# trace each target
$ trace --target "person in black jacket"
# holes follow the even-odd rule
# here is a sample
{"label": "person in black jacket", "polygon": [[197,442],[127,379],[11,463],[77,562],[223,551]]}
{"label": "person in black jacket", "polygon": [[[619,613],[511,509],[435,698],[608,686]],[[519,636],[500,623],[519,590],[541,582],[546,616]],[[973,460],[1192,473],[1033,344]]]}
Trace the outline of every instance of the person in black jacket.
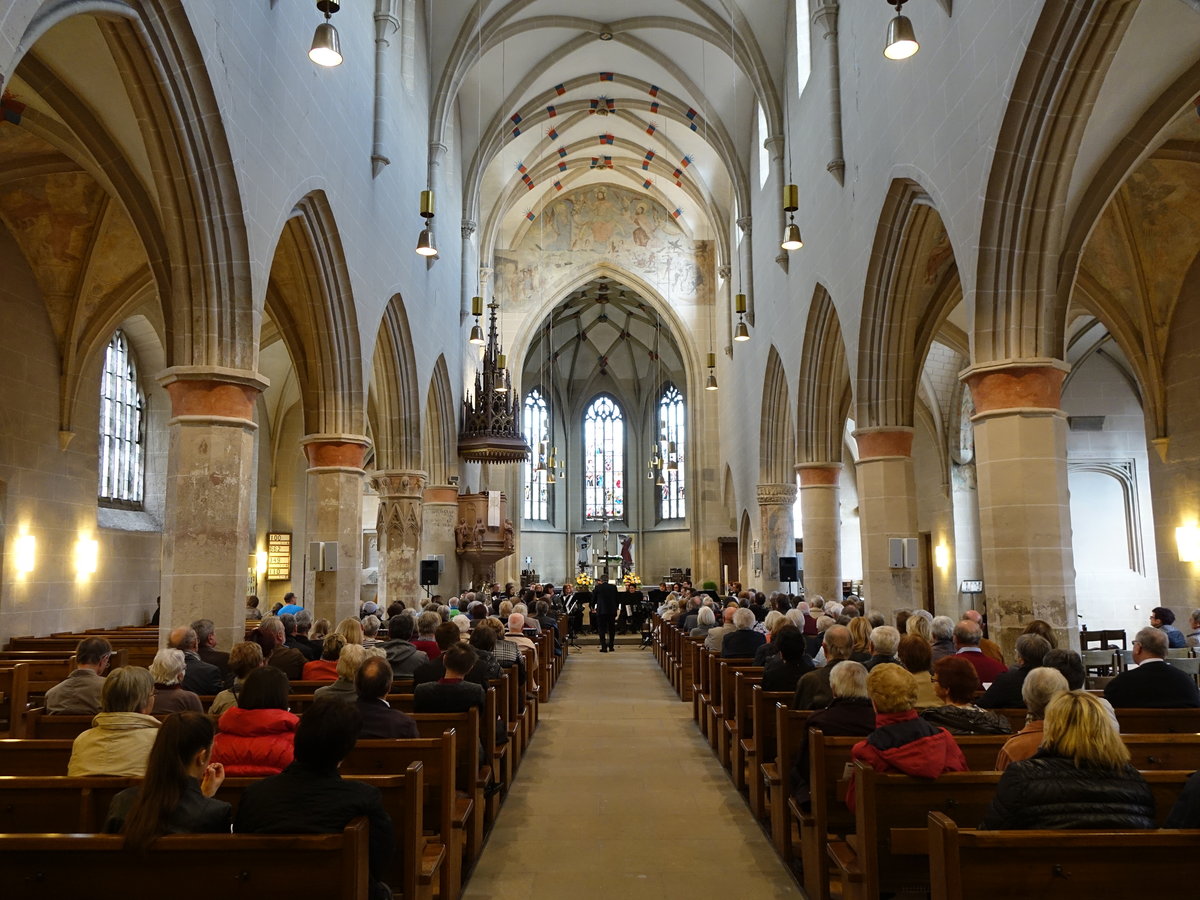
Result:
{"label": "person in black jacket", "polygon": [[356,704],[363,723],[359,737],[373,739],[400,738],[418,738],[419,734],[415,719],[400,710],[392,708],[385,699],[393,684],[393,675],[390,664],[383,658],[373,656],[364,661],[356,675],[355,684],[358,697]]}
{"label": "person in black jacket", "polygon": [[724,635],[722,639],[721,658],[752,659],[760,645],[765,642],[765,636],[761,633],[753,630],[756,620],[753,612],[747,608],[740,608],[734,612],[732,623],[734,630]]}
{"label": "person in black jacket", "polygon": [[997,676],[985,693],[976,701],[978,706],[985,709],[1008,709],[1023,708],[1022,688],[1026,675],[1033,669],[1041,666],[1046,655],[1052,649],[1049,642],[1042,636],[1030,632],[1017,637],[1015,648],[1018,664]]}
{"label": "person in black jacket", "polygon": [[1001,776],[994,799],[981,827],[988,829],[1148,829],[1156,827],[1155,803],[1152,791],[1138,771],[1130,763],[1130,755],[1106,709],[1098,699],[1080,690],[1060,693],[1046,708],[1042,747],[1032,759],[1011,763]]}
{"label": "person in black jacket", "polygon": [[1165,662],[1167,647],[1167,636],[1158,628],[1148,627],[1140,630],[1133,641],[1133,660],[1137,667],[1118,675],[1105,687],[1104,696],[1114,708],[1200,708],[1200,693],[1192,677]]}
{"label": "person in black jacket", "polygon": [[609,583],[607,574],[601,574],[598,584],[596,584],[591,605],[597,621],[597,632],[600,638],[600,652],[606,652],[615,650],[616,619],[619,605],[618,591],[615,585]]}
{"label": "person in black jacket", "polygon": [[806,651],[803,634],[793,625],[789,624],[780,629],[773,638],[772,643],[778,646],[778,652],[768,660],[763,669],[761,685],[764,691],[783,691],[794,692],[801,676],[814,669],[814,663]]}
{"label": "person in black jacket", "polygon": [[356,744],[362,724],[361,716],[354,705],[342,703],[314,703],[304,714],[295,733],[293,762],[280,774],[266,778],[246,788],[236,816],[233,830],[238,833],[289,834],[339,833],[354,817],[365,816],[369,823],[369,870],[373,882],[371,897],[375,900],[392,897],[391,889],[381,880],[394,848],[394,829],[378,788],[358,781],[341,779],[337,767]]}

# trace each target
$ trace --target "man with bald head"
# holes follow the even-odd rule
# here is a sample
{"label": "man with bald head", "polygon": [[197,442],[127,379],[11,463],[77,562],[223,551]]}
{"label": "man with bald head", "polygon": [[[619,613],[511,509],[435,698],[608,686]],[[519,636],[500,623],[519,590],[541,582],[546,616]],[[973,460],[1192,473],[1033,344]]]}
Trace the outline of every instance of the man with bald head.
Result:
{"label": "man with bald head", "polygon": [[214,665],[204,662],[198,653],[198,636],[196,630],[190,626],[179,626],[170,633],[168,640],[168,648],[180,649],[184,654],[186,669],[182,685],[183,689],[201,695],[214,696],[224,689],[224,683],[220,670]]}
{"label": "man with bald head", "polygon": [[954,631],[954,639],[957,650],[956,655],[965,658],[975,669],[981,685],[990,685],[1001,674],[1007,671],[1007,666],[983,653],[980,646],[983,637],[980,625],[969,619],[964,619],[957,624]]}
{"label": "man with bald head", "polygon": [[1200,693],[1193,678],[1167,662],[1168,639],[1166,634],[1156,627],[1147,627],[1140,630],[1133,639],[1132,656],[1136,667],[1120,674],[1105,686],[1104,696],[1114,708],[1200,708]]}
{"label": "man with bald head", "polygon": [[981,638],[978,645],[981,653],[985,656],[1003,664],[1007,664],[1001,649],[996,642],[982,636],[983,622],[983,617],[978,611],[971,609],[963,614],[962,619],[971,622],[979,626],[981,633]]}
{"label": "man with bald head", "polygon": [[808,710],[825,709],[833,699],[830,677],[834,668],[840,663],[849,659],[853,652],[854,640],[849,628],[839,625],[832,625],[825,631],[822,644],[826,661],[826,665],[804,675],[799,681],[791,705],[792,709]]}

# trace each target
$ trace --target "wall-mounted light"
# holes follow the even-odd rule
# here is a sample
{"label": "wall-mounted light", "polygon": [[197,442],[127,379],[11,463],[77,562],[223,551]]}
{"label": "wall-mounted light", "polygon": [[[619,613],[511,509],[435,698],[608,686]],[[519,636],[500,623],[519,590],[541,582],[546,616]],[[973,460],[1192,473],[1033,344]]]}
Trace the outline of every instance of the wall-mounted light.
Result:
{"label": "wall-mounted light", "polygon": [[905,0],[888,0],[896,9],[896,15],[888,24],[887,35],[884,51],[885,57],[892,60],[901,60],[906,59],[916,54],[920,46],[915,37],[915,33],[911,21],[900,13]]}
{"label": "wall-mounted light", "polygon": [[705,391],[718,391],[718,386],[715,374],[715,364],[716,356],[714,352],[707,353],[707,365],[709,372],[706,380]]}
{"label": "wall-mounted light", "polygon": [[36,563],[36,540],[34,536],[29,534],[22,534],[16,538],[14,544],[15,566],[17,573],[21,575],[28,575],[34,571]]}
{"label": "wall-mounted light", "polygon": [[432,232],[432,219],[434,215],[434,199],[432,190],[422,190],[420,197],[420,214],[426,222],[419,236],[416,251],[419,255],[430,257],[437,255]]}
{"label": "wall-mounted light", "polygon": [[76,541],[74,552],[74,562],[77,577],[84,578],[96,573],[98,566],[98,541],[93,538],[81,538]]}
{"label": "wall-mounted light", "polygon": [[1200,526],[1193,522],[1176,528],[1175,532],[1179,562],[1200,562]]}
{"label": "wall-mounted light", "polygon": [[747,300],[745,294],[740,293],[735,296],[735,311],[739,317],[738,325],[733,336],[733,341],[742,342],[748,341],[750,337],[745,320],[745,316],[747,309]]}
{"label": "wall-mounted light", "polygon": [[948,569],[950,562],[950,552],[948,547],[943,543],[939,543],[934,549],[934,561],[937,568],[943,571]]}
{"label": "wall-mounted light", "polygon": [[781,248],[787,251],[797,250],[803,247],[803,242],[799,228],[794,221],[794,214],[798,208],[798,186],[794,184],[786,184],[783,190],[783,210],[788,213],[789,222],[785,227],[783,239],[781,243]]}
{"label": "wall-mounted light", "polygon": [[256,573],[262,576],[266,572],[268,564],[268,554],[266,550],[261,549],[257,551],[255,558],[256,566]]}
{"label": "wall-mounted light", "polygon": [[325,21],[317,26],[308,55],[311,61],[325,67],[336,67],[344,61],[340,50],[340,42],[338,33],[330,21],[331,15],[339,11],[340,7],[340,0],[317,0],[316,6],[325,16]]}

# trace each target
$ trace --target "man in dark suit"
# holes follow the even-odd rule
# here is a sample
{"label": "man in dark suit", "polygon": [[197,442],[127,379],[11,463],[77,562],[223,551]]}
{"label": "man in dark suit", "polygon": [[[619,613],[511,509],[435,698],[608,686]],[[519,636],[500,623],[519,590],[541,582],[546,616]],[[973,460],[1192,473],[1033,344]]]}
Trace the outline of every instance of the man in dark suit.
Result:
{"label": "man in dark suit", "polygon": [[372,656],[364,662],[356,675],[355,684],[358,697],[356,706],[362,718],[363,727],[359,736],[364,739],[377,738],[417,738],[419,734],[415,720],[401,711],[390,707],[385,698],[392,688],[393,676],[391,666],[385,658]]}
{"label": "man in dark suit", "polygon": [[422,684],[417,686],[414,693],[414,711],[418,713],[442,713],[463,712],[476,707],[483,715],[485,699],[484,689],[476,683],[465,681],[465,677],[478,659],[470,645],[459,643],[449,648],[444,654],[445,677],[436,682]]}
{"label": "man in dark suit", "polygon": [[1044,658],[1051,648],[1049,642],[1042,636],[1035,634],[1023,634],[1016,639],[1015,650],[1018,660],[1018,665],[996,677],[985,694],[976,701],[977,705],[986,709],[1025,708],[1022,690],[1025,678],[1030,671],[1041,666]]}
{"label": "man in dark suit", "polygon": [[198,655],[203,662],[216,666],[220,673],[224,684],[226,688],[232,687],[233,675],[229,666],[229,653],[216,649],[216,642],[215,627],[213,621],[208,619],[202,619],[192,623],[191,627],[197,633],[198,649]]}
{"label": "man in dark suit", "polygon": [[750,609],[740,608],[733,613],[732,623],[735,629],[723,635],[722,641],[721,658],[752,659],[759,646],[765,642],[765,636],[761,633],[753,630],[756,620],[754,614]]}
{"label": "man in dark suit", "polygon": [[198,652],[198,642],[197,633],[191,626],[180,626],[171,632],[168,639],[168,647],[181,650],[184,654],[186,669],[182,685],[184,689],[200,695],[212,696],[224,689],[224,684],[220,672],[216,666],[203,661]]}
{"label": "man in dark suit", "polygon": [[600,639],[600,652],[607,652],[615,649],[616,620],[619,603],[618,591],[615,585],[609,583],[607,574],[602,574],[594,589],[592,607],[598,621],[597,629]]}
{"label": "man in dark suit", "polygon": [[1140,629],[1133,642],[1133,660],[1137,667],[1120,674],[1105,687],[1104,696],[1114,708],[1200,708],[1200,693],[1193,677],[1165,662],[1168,640],[1165,632],[1153,627]]}

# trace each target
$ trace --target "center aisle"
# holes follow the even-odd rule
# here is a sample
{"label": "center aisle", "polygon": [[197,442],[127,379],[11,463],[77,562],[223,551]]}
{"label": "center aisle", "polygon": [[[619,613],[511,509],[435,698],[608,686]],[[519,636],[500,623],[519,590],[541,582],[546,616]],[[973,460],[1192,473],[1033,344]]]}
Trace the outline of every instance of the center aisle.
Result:
{"label": "center aisle", "polygon": [[617,652],[602,654],[590,647],[570,658],[550,702],[541,708],[538,728],[481,858],[463,894],[463,900],[540,900],[544,898],[624,900],[701,900],[708,897],[803,898],[692,720],[690,705],[680,701],[660,671],[651,652],[624,644]]}

